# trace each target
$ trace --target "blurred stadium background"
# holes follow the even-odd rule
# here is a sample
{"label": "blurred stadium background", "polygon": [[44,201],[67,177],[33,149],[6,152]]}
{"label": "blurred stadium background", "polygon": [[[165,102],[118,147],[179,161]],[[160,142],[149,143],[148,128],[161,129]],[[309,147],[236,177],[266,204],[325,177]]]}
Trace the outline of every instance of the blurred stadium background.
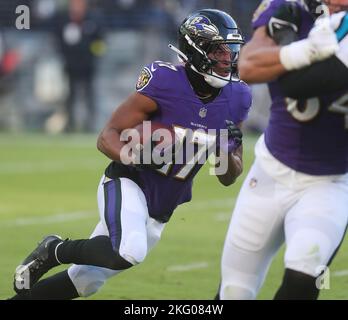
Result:
{"label": "blurred stadium background", "polygon": [[[0,261],[0,300],[12,295],[12,276],[15,267],[42,236],[51,233],[59,233],[64,237],[83,238],[89,235],[97,221],[96,190],[99,178],[108,162],[95,148],[97,134],[116,106],[133,90],[141,67],[155,60],[176,62],[176,57],[167,47],[168,43],[175,43],[177,26],[187,14],[196,9],[210,7],[227,11],[236,19],[246,38],[250,37],[250,19],[260,0],[90,0],[86,9],[84,33],[77,29],[69,18],[69,7],[82,13],[85,0],[0,0],[0,247],[2,254]],[[200,173],[195,183],[193,201],[178,210],[164,232],[163,239],[142,265],[111,280],[93,299],[211,299],[215,295],[219,280],[220,255],[232,208],[244,176],[231,188],[222,188],[215,177],[208,176],[208,168]],[[267,120],[269,98],[264,85],[253,86],[254,106],[246,125],[245,173],[253,161],[253,149],[257,136],[263,130]],[[347,243],[345,243],[332,267],[331,290],[324,290],[321,297],[331,299],[347,299],[348,273]],[[282,253],[273,265],[261,294],[260,299],[271,299],[280,281],[282,273]],[[16,30],[16,9],[19,4],[30,7],[30,30]]]}
{"label": "blurred stadium background", "polygon": [[[101,128],[112,111],[134,88],[137,77],[142,66],[156,60],[177,62],[177,58],[167,46],[170,42],[175,43],[177,26],[187,14],[198,8],[212,7],[225,10],[235,16],[247,39],[250,34],[250,21],[252,13],[258,4],[259,0],[238,1],[214,0],[89,0],[85,21],[84,34],[79,40],[79,31],[74,29],[69,18],[69,0],[0,0],[0,6],[0,130],[12,132],[24,131],[50,133],[59,133],[67,129],[67,107],[72,88],[77,98],[73,106],[76,119],[76,131],[96,132]],[[15,24],[18,16],[15,12],[16,6],[26,4],[30,9],[30,30],[17,30]],[[248,124],[251,129],[263,129],[267,115],[267,107],[258,112],[253,112]],[[89,117],[94,124],[87,126],[85,102],[93,103],[96,110],[94,116]],[[86,95],[76,74],[81,74],[90,81],[90,95]],[[80,6],[85,0],[72,0],[76,7]],[[267,106],[268,96],[262,96],[262,105]],[[259,92],[263,86],[257,86],[255,91]],[[76,89],[68,85],[76,83]]]}

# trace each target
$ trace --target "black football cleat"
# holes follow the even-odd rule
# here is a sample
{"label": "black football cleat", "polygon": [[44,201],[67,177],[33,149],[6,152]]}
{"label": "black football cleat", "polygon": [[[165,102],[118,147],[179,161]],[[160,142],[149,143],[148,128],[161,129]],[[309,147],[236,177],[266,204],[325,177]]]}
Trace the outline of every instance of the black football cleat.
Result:
{"label": "black football cleat", "polygon": [[23,293],[28,290],[47,272],[54,267],[60,264],[57,260],[54,253],[51,249],[51,245],[56,246],[63,241],[61,237],[54,235],[47,236],[40,242],[36,248],[16,269],[14,277],[14,289],[18,294]]}

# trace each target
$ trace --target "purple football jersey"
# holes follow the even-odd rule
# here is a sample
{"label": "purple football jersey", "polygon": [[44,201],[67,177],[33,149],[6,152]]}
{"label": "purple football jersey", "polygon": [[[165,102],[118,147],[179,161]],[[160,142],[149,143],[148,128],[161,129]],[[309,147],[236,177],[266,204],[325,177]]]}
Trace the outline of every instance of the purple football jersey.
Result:
{"label": "purple football jersey", "polygon": [[[348,94],[348,83],[346,92],[338,92],[334,95],[322,96],[318,93],[317,98],[300,101],[287,99],[281,91],[277,80],[268,84],[272,100],[270,120],[265,133],[265,141],[268,148],[274,157],[294,170],[313,175],[326,175],[343,174],[348,171],[348,116],[347,112]],[[271,17],[280,6],[284,4],[287,0],[265,0],[254,14],[253,29],[266,25]],[[315,21],[298,0],[298,5],[301,10],[302,22],[299,32],[300,39],[304,39]]]}
{"label": "purple football jersey", "polygon": [[[150,120],[173,126],[195,130],[226,129],[225,120],[231,120],[237,124],[245,120],[251,105],[251,93],[249,87],[243,82],[234,82],[226,85],[213,101],[205,104],[197,97],[190,84],[184,67],[157,61],[145,67],[142,71],[137,84],[137,91],[142,94],[152,99],[157,103],[158,111],[152,116]],[[140,171],[132,167],[127,167],[128,172],[132,172],[145,195],[150,216],[160,221],[168,221],[174,210],[179,204],[190,201],[193,178],[203,165],[198,163],[188,170],[184,170],[185,164],[175,164],[166,171],[146,169]]]}

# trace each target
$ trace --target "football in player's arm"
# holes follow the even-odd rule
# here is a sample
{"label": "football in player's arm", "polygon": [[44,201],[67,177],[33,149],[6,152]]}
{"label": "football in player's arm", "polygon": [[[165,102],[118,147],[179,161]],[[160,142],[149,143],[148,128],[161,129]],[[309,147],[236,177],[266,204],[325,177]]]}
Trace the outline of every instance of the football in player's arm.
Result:
{"label": "football in player's arm", "polygon": [[[202,157],[212,151],[211,145],[217,145],[216,156],[222,160],[228,158],[226,171],[217,177],[223,185],[231,185],[242,172],[242,134],[239,128],[247,116],[251,103],[251,93],[249,87],[238,78],[237,62],[243,38],[233,18],[220,10],[204,9],[189,15],[180,26],[178,34],[179,48],[171,47],[180,57],[182,63],[178,65],[157,61],[144,67],[137,82],[136,89],[114,112],[99,136],[97,148],[112,160],[101,179],[98,188],[98,203],[100,220],[89,239],[63,241],[59,236],[46,236],[36,249],[20,265],[15,274],[14,288],[17,293],[12,299],[69,299],[88,296],[97,292],[107,279],[142,262],[159,240],[162,232],[177,206],[191,200],[193,178],[203,165],[200,157],[196,157],[199,151]],[[194,146],[192,158],[187,148],[180,149],[184,153],[183,162],[176,161],[164,163],[159,167],[152,157],[149,162],[137,162],[133,154],[124,153],[125,143],[121,137],[125,130],[137,127],[145,120],[173,128],[184,144]],[[46,272],[58,264],[74,264],[66,270],[43,280],[39,281]],[[208,134],[210,129],[226,138],[217,140],[217,136]]]}
{"label": "football in player's arm", "polygon": [[[98,139],[97,146],[99,150],[112,160],[117,162],[121,162],[121,151],[127,142],[120,140],[120,136],[123,131],[136,126],[144,121],[151,119],[151,115],[158,111],[158,107],[156,101],[139,92],[135,92],[115,110],[102,131]],[[226,129],[232,138],[234,146],[237,142],[238,146],[231,152],[225,152],[225,156],[228,157],[228,168],[225,174],[217,175],[218,178],[221,183],[226,186],[231,185],[242,172],[242,135],[240,128],[242,123],[235,125],[232,121],[226,120]],[[134,159],[130,158],[128,162],[132,165],[138,165],[133,163]],[[224,151],[223,150],[219,153],[219,157],[223,155]],[[158,64],[156,68],[161,68]],[[150,162],[149,167],[153,166]],[[156,74],[154,71],[154,77]],[[218,167],[219,163],[216,164]]]}

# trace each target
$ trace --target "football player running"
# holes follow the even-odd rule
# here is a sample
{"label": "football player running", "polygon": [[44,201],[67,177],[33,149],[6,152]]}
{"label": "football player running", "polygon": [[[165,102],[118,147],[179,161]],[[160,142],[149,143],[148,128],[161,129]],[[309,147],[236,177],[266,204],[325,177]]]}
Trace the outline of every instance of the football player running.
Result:
{"label": "football player running", "polygon": [[[267,128],[257,143],[255,149],[256,159],[240,191],[225,240],[221,266],[222,278],[219,293],[219,299],[255,299],[263,283],[272,260],[282,244],[286,244],[283,279],[274,299],[317,299],[324,274],[342,242],[346,230],[348,214],[348,62],[348,17],[345,11],[334,14],[330,17],[317,17],[322,11],[317,7],[322,4],[318,0],[296,1],[274,0],[262,2],[253,19],[254,34],[250,42],[243,47],[239,62],[240,78],[250,83],[268,82],[272,100],[270,120]],[[348,9],[348,0],[326,1],[331,13]]]}
{"label": "football player running", "polygon": [[[191,14],[180,26],[178,33],[179,48],[170,46],[179,56],[182,64],[178,65],[157,61],[143,68],[136,86],[136,92],[132,94],[116,109],[100,135],[98,141],[98,149],[113,161],[106,169],[98,188],[98,201],[100,221],[89,239],[79,240],[63,240],[56,236],[47,236],[39,245],[22,263],[16,272],[14,285],[17,295],[12,299],[70,299],[92,295],[111,277],[142,262],[150,251],[159,240],[162,232],[176,207],[181,204],[190,201],[193,178],[201,167],[202,163],[186,164],[167,164],[159,168],[156,163],[142,164],[133,163],[133,158],[129,158],[131,164],[125,165],[121,160],[121,152],[126,143],[120,139],[123,130],[135,127],[146,119],[173,127],[184,134],[191,129],[195,139],[195,132],[200,128],[199,138],[205,141],[191,141],[205,146],[209,137],[205,132],[210,129],[226,130],[228,138],[225,144],[220,144],[218,151],[220,157],[225,156],[228,171],[217,176],[220,182],[228,187],[242,173],[242,135],[239,127],[246,118],[251,104],[251,94],[247,85],[239,80],[237,72],[237,61],[243,38],[233,18],[226,13],[218,10],[206,9]],[[58,264],[72,264],[69,268],[46,279],[39,281],[46,272]],[[29,288],[25,286],[26,275],[29,280]]]}

